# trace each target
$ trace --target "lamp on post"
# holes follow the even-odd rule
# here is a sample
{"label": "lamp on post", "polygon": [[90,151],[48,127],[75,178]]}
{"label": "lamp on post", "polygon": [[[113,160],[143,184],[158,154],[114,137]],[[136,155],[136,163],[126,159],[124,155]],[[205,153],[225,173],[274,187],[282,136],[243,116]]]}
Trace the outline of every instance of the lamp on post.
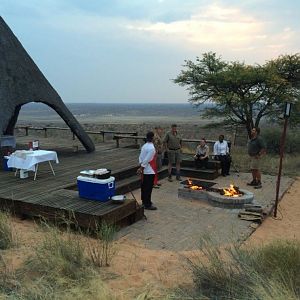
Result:
{"label": "lamp on post", "polygon": [[287,102],[285,103],[284,116],[285,119],[289,117],[290,117],[291,110],[292,104]]}
{"label": "lamp on post", "polygon": [[277,211],[279,199],[280,182],[281,178],[282,166],[282,162],[284,153],[284,149],[286,137],[287,126],[288,122],[288,118],[290,117],[291,109],[292,104],[288,102],[285,103],[284,114],[284,126],[281,138],[280,145],[280,157],[278,173],[276,185],[276,194],[274,212],[274,217],[277,217]]}

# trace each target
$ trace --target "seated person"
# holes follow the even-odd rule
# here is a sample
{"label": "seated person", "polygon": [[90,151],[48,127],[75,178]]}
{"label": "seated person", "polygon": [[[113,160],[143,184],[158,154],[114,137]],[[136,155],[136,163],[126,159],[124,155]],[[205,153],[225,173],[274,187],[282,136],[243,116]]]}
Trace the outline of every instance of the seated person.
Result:
{"label": "seated person", "polygon": [[206,143],[206,141],[203,137],[200,141],[200,142],[196,149],[196,153],[194,157],[195,162],[195,166],[197,169],[202,168],[207,168],[208,159],[209,153],[209,147]]}
{"label": "seated person", "polygon": [[229,175],[230,166],[231,164],[231,159],[229,151],[229,147],[227,142],[228,141],[224,140],[224,135],[221,134],[219,137],[219,140],[215,142],[214,147],[214,153],[215,159],[219,160],[221,163],[221,172],[222,176],[225,176]]}

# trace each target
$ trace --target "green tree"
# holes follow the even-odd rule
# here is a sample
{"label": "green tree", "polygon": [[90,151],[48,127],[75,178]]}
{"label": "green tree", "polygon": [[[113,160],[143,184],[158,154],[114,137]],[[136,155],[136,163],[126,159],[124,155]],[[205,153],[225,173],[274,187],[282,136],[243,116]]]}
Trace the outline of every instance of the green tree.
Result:
{"label": "green tree", "polygon": [[243,62],[227,62],[223,60],[214,53],[211,52],[203,54],[202,58],[197,57],[195,62],[186,59],[184,69],[173,81],[182,86],[186,86],[191,96],[189,100],[192,104],[199,105],[209,101],[216,105],[206,109],[206,116],[221,116],[231,123],[245,125],[249,136],[252,128],[258,126],[263,117],[279,116],[282,111],[282,105],[287,101],[299,101],[300,89],[300,54],[281,56],[274,60],[269,61],[262,65],[248,65]]}
{"label": "green tree", "polygon": [[[299,68],[300,62],[300,54],[299,54],[281,56],[277,59],[270,62],[275,68],[277,73],[283,78],[288,81],[293,89],[300,90],[300,66]],[[298,96],[293,103],[293,105],[289,123],[291,127],[296,127],[300,125],[300,104],[299,93]],[[278,120],[276,114],[272,119]],[[284,103],[281,106],[283,111]]]}

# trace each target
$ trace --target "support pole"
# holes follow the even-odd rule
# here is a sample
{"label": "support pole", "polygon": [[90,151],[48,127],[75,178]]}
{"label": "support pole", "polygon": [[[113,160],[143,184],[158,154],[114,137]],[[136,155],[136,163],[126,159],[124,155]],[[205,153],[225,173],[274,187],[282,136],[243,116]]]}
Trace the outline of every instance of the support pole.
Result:
{"label": "support pole", "polygon": [[281,138],[280,147],[280,158],[278,174],[277,178],[276,189],[276,195],[274,213],[274,217],[277,217],[277,211],[279,199],[279,194],[281,177],[282,167],[282,162],[284,154],[284,148],[285,144],[287,127],[288,121],[288,117],[285,117],[284,126],[284,127]]}

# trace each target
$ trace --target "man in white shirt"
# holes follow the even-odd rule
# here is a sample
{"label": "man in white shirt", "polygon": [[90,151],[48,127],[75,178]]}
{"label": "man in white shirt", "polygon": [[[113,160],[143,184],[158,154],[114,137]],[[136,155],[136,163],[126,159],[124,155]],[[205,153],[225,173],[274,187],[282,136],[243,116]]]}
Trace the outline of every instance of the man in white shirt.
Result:
{"label": "man in white shirt", "polygon": [[153,143],[154,133],[149,131],[146,136],[146,143],[142,146],[141,151],[139,158],[140,167],[136,172],[141,175],[141,199],[145,209],[150,210],[155,210],[158,208],[153,205],[151,200],[152,188],[153,190],[154,181],[156,174],[156,151]]}
{"label": "man in white shirt", "polygon": [[228,144],[226,140],[224,140],[224,135],[220,135],[219,138],[219,139],[214,145],[214,153],[215,159],[219,160],[221,163],[221,172],[222,176],[226,176],[230,174],[229,173],[231,163],[231,159],[230,157]]}

